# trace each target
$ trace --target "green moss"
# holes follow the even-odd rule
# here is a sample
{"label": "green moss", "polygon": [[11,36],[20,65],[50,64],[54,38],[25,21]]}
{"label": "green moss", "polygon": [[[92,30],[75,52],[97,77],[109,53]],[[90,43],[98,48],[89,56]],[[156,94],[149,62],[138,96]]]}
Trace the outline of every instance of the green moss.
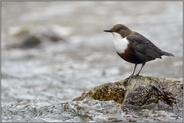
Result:
{"label": "green moss", "polygon": [[168,79],[162,78],[158,78],[146,76],[147,77],[142,76],[139,76],[124,80],[119,80],[115,82],[106,83],[102,85],[96,87],[88,92],[84,93],[79,97],[73,100],[82,100],[86,98],[90,98],[96,100],[104,101],[113,100],[118,103],[120,104],[124,103],[134,105],[140,106],[147,105],[153,103],[157,103],[161,101],[171,106],[175,103],[177,103],[177,99],[176,98],[180,97],[182,92],[183,84],[181,81],[173,81]]}

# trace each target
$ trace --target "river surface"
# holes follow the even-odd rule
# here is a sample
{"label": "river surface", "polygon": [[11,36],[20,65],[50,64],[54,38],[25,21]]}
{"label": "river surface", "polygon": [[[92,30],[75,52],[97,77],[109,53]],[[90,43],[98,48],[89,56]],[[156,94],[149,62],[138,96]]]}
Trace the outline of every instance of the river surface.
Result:
{"label": "river surface", "polygon": [[[74,98],[80,96],[83,92],[110,81],[124,79],[132,73],[134,65],[123,60],[117,55],[113,46],[112,35],[102,31],[105,29],[109,29],[114,25],[118,23],[122,23],[146,36],[148,38],[156,45],[163,50],[173,53],[175,57],[165,57],[147,63],[143,69],[140,75],[159,77],[173,78],[182,79],[182,50],[183,46],[182,37],[182,2],[90,2],[79,1],[75,2],[2,2],[2,69],[1,67],[2,76],[1,82],[2,88],[1,105],[3,109],[8,109],[12,111],[16,117],[10,113],[3,110],[2,115],[2,121],[31,121],[31,119],[27,119],[18,113],[15,113],[18,109],[26,103],[36,102],[38,106],[49,104],[55,104],[72,100]],[[55,25],[65,41],[51,42],[43,42],[41,46],[34,48],[7,48],[5,44],[10,44],[14,41],[10,37],[15,33],[17,28],[30,24],[35,24],[44,27]],[[43,121],[52,121],[48,118]],[[61,119],[60,121],[65,121]]]}

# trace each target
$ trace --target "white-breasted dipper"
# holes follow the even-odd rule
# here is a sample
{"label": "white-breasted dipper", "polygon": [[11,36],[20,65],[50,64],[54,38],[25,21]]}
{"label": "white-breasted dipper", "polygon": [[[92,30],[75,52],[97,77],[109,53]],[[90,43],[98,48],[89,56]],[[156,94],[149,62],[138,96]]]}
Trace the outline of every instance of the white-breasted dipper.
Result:
{"label": "white-breasted dipper", "polygon": [[106,32],[111,32],[113,35],[114,40],[113,41],[117,54],[123,59],[128,62],[135,64],[133,72],[130,76],[130,77],[134,76],[134,73],[137,66],[137,64],[142,64],[142,65],[139,71],[135,76],[138,76],[140,73],[146,62],[153,60],[157,59],[155,58],[159,58],[161,59],[163,55],[170,56],[174,56],[173,54],[163,51],[156,46],[148,39],[142,35],[137,32],[133,31],[124,25],[122,24],[116,24],[114,27],[109,30],[103,30]]}

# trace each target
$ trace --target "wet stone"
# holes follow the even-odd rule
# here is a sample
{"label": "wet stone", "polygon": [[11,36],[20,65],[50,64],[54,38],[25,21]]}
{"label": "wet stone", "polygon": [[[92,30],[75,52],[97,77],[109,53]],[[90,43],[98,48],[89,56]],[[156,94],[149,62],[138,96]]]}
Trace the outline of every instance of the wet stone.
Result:
{"label": "wet stone", "polygon": [[61,27],[57,25],[42,25],[34,24],[30,23],[30,24],[18,26],[19,27],[12,27],[9,32],[9,37],[11,37],[10,40],[6,45],[7,48],[33,48],[38,47],[42,44],[47,42],[54,43],[61,41],[66,41],[64,37],[65,34],[63,32]]}
{"label": "wet stone", "polygon": [[91,90],[87,92],[84,92],[81,96],[74,99],[78,101],[83,100],[87,98],[90,98],[96,100],[104,101],[113,100],[118,103],[126,107],[127,106],[133,109],[152,108],[154,107],[158,109],[170,110],[174,108],[178,108],[175,106],[177,105],[182,108],[183,101],[182,103],[183,87],[183,83],[180,81],[161,78],[147,77],[140,76],[132,78],[125,80],[119,80],[115,82],[112,82],[108,83],[98,86]]}

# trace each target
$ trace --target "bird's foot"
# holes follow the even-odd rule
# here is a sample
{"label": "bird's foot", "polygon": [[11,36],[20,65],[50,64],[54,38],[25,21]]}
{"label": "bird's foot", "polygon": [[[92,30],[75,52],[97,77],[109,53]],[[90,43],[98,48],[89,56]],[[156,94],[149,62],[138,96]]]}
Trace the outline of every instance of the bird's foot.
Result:
{"label": "bird's foot", "polygon": [[131,75],[124,80],[126,80],[130,79],[134,77],[134,75]]}
{"label": "bird's foot", "polygon": [[140,76],[138,75],[140,74],[136,74],[136,75],[133,76],[135,77]]}
{"label": "bird's foot", "polygon": [[124,79],[126,80],[137,77],[138,76],[140,75],[138,74],[134,75],[130,75],[128,78]]}

